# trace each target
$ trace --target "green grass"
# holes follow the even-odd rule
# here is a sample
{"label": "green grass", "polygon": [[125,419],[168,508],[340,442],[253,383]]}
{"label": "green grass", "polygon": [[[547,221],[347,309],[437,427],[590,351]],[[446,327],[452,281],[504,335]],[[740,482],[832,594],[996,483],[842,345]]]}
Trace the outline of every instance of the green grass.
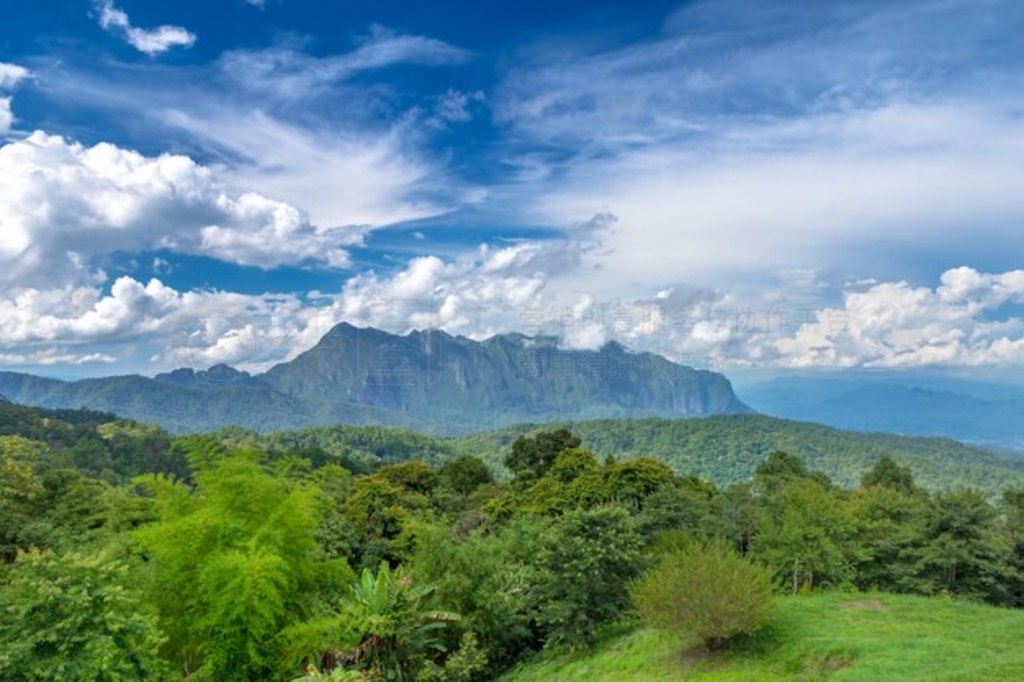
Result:
{"label": "green grass", "polygon": [[752,682],[833,680],[837,682],[877,682],[895,680],[942,682],[1024,681],[1024,612],[942,599],[878,594],[851,594],[831,593],[805,597],[787,597],[778,601],[771,625],[754,638],[726,652],[709,656],[683,652],[683,645],[645,628],[607,639],[592,650],[539,658],[504,676],[502,682],[603,682],[681,680],[700,682]]}

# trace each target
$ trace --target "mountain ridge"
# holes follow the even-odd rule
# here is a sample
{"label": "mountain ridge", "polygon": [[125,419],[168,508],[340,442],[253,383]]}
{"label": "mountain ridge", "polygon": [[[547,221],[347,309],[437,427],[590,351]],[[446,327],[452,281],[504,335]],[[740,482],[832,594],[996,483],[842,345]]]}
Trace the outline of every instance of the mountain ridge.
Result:
{"label": "mountain ridge", "polygon": [[498,334],[481,342],[435,330],[417,330],[401,336],[370,327],[341,323],[332,328],[310,349],[255,376],[221,363],[204,370],[181,368],[150,377],[127,375],[67,381],[11,372],[0,372],[0,392],[15,401],[45,407],[102,409],[130,418],[154,422],[176,432],[209,430],[226,426],[241,426],[262,431],[334,424],[377,424],[403,426],[435,433],[463,433],[526,421],[646,416],[679,417],[749,412],[749,408],[737,398],[728,379],[718,373],[686,367],[650,353],[631,351],[616,343],[595,350],[560,349],[554,337],[530,337],[520,334]]}

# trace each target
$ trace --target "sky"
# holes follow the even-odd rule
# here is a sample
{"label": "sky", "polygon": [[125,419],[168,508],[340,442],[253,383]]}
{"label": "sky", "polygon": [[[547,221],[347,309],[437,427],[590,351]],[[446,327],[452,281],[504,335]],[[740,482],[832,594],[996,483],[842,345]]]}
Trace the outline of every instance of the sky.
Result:
{"label": "sky", "polygon": [[579,2],[507,3],[279,0],[144,2],[140,0],[56,0],[44,3],[5,3],[0,24],[0,368],[71,377],[229,364],[256,372],[296,356],[341,321],[400,332],[433,327],[479,339],[503,332],[556,334],[568,348],[596,348],[612,340],[692,365],[726,371],[807,369],[840,370],[941,368],[976,374],[1024,369],[1024,3],[1014,0]]}

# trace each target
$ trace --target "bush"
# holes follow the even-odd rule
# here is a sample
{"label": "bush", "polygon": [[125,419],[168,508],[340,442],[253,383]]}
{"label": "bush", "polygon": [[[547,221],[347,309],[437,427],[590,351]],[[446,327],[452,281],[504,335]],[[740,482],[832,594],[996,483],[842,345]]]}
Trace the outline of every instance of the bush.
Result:
{"label": "bush", "polygon": [[631,586],[630,595],[635,608],[644,621],[653,628],[679,634],[710,649],[719,648],[736,636],[752,634],[763,625],[769,615],[772,599],[772,583],[771,572],[741,556],[724,543],[717,541],[704,544],[693,544],[682,550],[665,555],[658,566]]}

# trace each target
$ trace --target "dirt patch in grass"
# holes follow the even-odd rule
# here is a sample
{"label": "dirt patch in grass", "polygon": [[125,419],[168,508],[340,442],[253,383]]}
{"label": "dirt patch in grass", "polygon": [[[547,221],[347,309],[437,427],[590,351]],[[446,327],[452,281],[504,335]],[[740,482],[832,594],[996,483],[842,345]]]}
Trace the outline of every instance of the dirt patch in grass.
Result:
{"label": "dirt patch in grass", "polygon": [[799,674],[795,679],[799,680],[820,679],[824,677],[829,677],[852,664],[852,657],[839,653],[835,653],[820,657],[811,657],[804,660]]}
{"label": "dirt patch in grass", "polygon": [[855,601],[843,604],[838,607],[841,611],[862,611],[885,612],[890,611],[889,607],[877,599],[867,599],[865,600]]}
{"label": "dirt patch in grass", "polygon": [[847,667],[851,664],[851,659],[844,655],[831,655],[826,658],[823,666],[826,671],[833,673]]}
{"label": "dirt patch in grass", "polygon": [[690,672],[695,668],[709,659],[709,653],[705,648],[695,647],[681,652],[679,656],[679,662],[684,673]]}

